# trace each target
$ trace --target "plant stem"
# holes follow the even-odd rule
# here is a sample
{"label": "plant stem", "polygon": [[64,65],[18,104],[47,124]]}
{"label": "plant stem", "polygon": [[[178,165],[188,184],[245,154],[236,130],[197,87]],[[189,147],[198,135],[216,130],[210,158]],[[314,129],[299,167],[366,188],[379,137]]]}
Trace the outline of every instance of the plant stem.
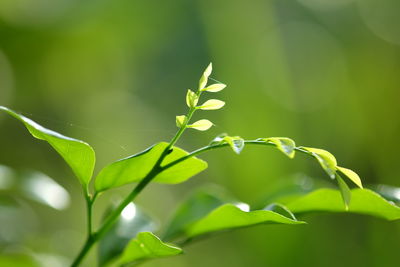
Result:
{"label": "plant stem", "polygon": [[166,168],[161,167],[161,164],[165,157],[172,151],[171,149],[181,136],[186,128],[191,118],[196,110],[196,106],[189,109],[186,121],[180,128],[163,152],[152,169],[139,183],[131,192],[118,206],[107,218],[104,223],[96,233],[92,233],[92,209],[93,203],[97,195],[97,193],[91,198],[86,194],[87,207],[88,227],[88,237],[82,249],[70,267],[74,267],[78,266],[94,244],[103,237],[105,233],[109,231],[112,226],[117,220],[124,208],[137,197],[142,190],[148,185],[155,176]]}
{"label": "plant stem", "polygon": [[83,247],[80,252],[71,265],[71,267],[75,267],[79,266],[79,265],[85,256],[94,244],[96,241],[93,237],[93,235],[89,235],[89,236],[86,241]]}
{"label": "plant stem", "polygon": [[[221,143],[223,144],[212,145],[206,146],[198,149],[181,158],[178,159],[168,164],[163,167],[163,170],[167,169],[179,163],[197,155],[205,152],[219,148],[227,147],[230,145],[226,143]],[[267,143],[263,141],[255,140],[245,140],[244,142],[245,144],[256,145],[276,146],[275,144],[271,143]],[[303,149],[299,147],[295,147],[294,149],[299,152],[309,155],[312,155],[312,153]]]}

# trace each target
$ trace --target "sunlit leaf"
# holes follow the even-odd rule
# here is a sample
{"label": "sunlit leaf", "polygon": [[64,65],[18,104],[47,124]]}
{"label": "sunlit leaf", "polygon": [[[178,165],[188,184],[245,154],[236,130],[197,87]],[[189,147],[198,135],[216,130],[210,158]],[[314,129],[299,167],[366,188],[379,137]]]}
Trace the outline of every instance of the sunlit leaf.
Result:
{"label": "sunlit leaf", "polygon": [[186,97],[186,102],[187,106],[191,108],[196,106],[198,102],[199,98],[197,94],[189,89],[188,89]]}
{"label": "sunlit leaf", "polygon": [[[353,189],[351,192],[351,201],[348,208],[348,212],[370,215],[390,220],[395,220],[400,219],[400,208],[389,202],[373,191],[366,189]],[[284,205],[295,214],[299,213],[325,211],[326,212],[346,212],[346,208],[344,207],[340,191],[332,189],[320,189],[308,194]]]}
{"label": "sunlit leaf", "polygon": [[188,227],[195,222],[205,216],[214,209],[224,204],[229,203],[234,203],[238,201],[232,197],[226,192],[221,188],[214,186],[208,186],[199,189],[195,192],[186,200],[180,205],[174,214],[162,237],[166,240],[171,240],[183,235]]}
{"label": "sunlit leaf", "polygon": [[212,63],[210,63],[207,67],[200,79],[199,84],[199,90],[200,90],[204,89],[207,84],[208,80],[208,78],[210,75],[212,71]]}
{"label": "sunlit leaf", "polygon": [[129,203],[126,207],[121,213],[121,215],[118,220],[100,241],[98,248],[98,258],[100,266],[105,266],[109,262],[116,258],[123,252],[125,247],[131,239],[135,237],[138,233],[146,231],[155,231],[157,227],[153,220],[150,216],[145,213],[133,203]]}
{"label": "sunlit leaf", "polygon": [[215,99],[211,99],[209,100],[208,100],[200,106],[198,108],[202,110],[217,110],[222,108],[225,104],[225,102],[220,100]]}
{"label": "sunlit leaf", "polygon": [[[154,178],[154,182],[170,184],[175,184],[183,182],[208,168],[208,163],[196,157],[191,157],[165,170],[160,173]],[[163,167],[175,161],[188,155],[189,153],[182,149],[177,147],[173,147],[173,151],[165,157],[161,165]]]}
{"label": "sunlit leaf", "polygon": [[[99,192],[103,191],[107,189],[116,187],[135,182],[141,181],[150,171],[154,166],[161,155],[168,145],[166,142],[161,142],[149,148],[144,151],[124,159],[114,162],[102,169],[96,178],[95,185],[96,190]],[[207,164],[206,162],[195,157],[191,157],[163,171],[156,176],[153,181],[161,183],[173,184],[182,182],[186,180],[207,168]],[[161,166],[165,166],[171,162],[188,155],[188,152],[176,147],[173,147],[172,152],[168,154],[162,162]]]}
{"label": "sunlit leaf", "polygon": [[93,149],[85,142],[65,136],[51,130],[45,128],[33,121],[5,107],[0,106],[0,110],[4,111],[15,118],[22,122],[34,138],[47,141],[63,158],[71,168],[81,183],[86,187],[91,179],[95,163],[95,154]]}
{"label": "sunlit leaf", "polygon": [[226,89],[226,85],[221,83],[216,83],[204,88],[203,90],[202,88],[202,91],[213,92],[218,92],[224,89],[225,87]]}
{"label": "sunlit leaf", "polygon": [[213,123],[210,121],[206,119],[201,119],[203,120],[199,120],[190,125],[188,125],[188,128],[191,128],[202,131],[206,131],[207,130],[213,126]]}
{"label": "sunlit leaf", "polygon": [[295,216],[288,208],[281,204],[277,203],[272,203],[265,207],[263,210],[267,210],[275,212],[280,214],[286,217],[290,218],[294,220],[297,220]]}
{"label": "sunlit leaf", "polygon": [[348,186],[338,174],[337,173],[336,177],[341,194],[346,211],[347,210],[351,200],[351,192]]}
{"label": "sunlit leaf", "polygon": [[176,116],[176,124],[178,128],[181,128],[184,124],[186,122],[187,118],[185,115],[179,115],[181,116]]}
{"label": "sunlit leaf", "polygon": [[225,230],[250,226],[260,224],[302,224],[304,222],[291,219],[275,212],[266,210],[244,211],[233,204],[225,204],[215,209],[205,217],[192,225],[192,226],[188,228],[186,233],[188,237],[193,237],[214,232]]}
{"label": "sunlit leaf", "polygon": [[156,236],[150,232],[142,232],[137,235],[135,239],[131,240],[126,247],[122,255],[120,262],[123,264],[134,262],[140,260],[158,258],[170,256],[174,256],[182,253],[182,249],[172,245],[163,242]]}
{"label": "sunlit leaf", "polygon": [[237,136],[232,137],[228,136],[227,136],[222,139],[225,141],[226,141],[235,153],[240,154],[243,149],[245,145],[244,141],[241,137]]}
{"label": "sunlit leaf", "polygon": [[294,158],[295,154],[295,147],[296,147],[295,143],[292,139],[284,137],[268,137],[270,138],[266,138],[260,139],[266,142],[270,142],[276,145],[277,148],[286,155],[290,158]]}
{"label": "sunlit leaf", "polygon": [[226,134],[223,134],[219,135],[211,141],[210,145],[216,145],[223,144],[225,143],[229,145],[235,153],[240,154],[243,149],[245,145],[244,139],[238,136],[229,136]]}
{"label": "sunlit leaf", "polygon": [[363,186],[360,178],[357,173],[349,169],[337,166],[337,170],[340,170],[338,171],[344,174],[344,176],[345,176],[353,182],[360,188],[363,188]]}
{"label": "sunlit leaf", "polygon": [[337,162],[334,156],[329,152],[325,150],[321,149],[305,147],[300,148],[312,153],[311,154],[318,160],[318,161],[322,167],[331,178],[334,179],[335,177],[336,170],[337,166]]}

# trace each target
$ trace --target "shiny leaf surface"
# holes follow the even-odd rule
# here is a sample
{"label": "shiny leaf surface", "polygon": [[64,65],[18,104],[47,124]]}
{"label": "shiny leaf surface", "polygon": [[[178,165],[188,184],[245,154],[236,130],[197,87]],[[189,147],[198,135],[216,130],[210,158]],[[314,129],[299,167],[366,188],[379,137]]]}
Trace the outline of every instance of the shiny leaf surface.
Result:
{"label": "shiny leaf surface", "polygon": [[186,233],[188,237],[193,237],[214,232],[250,226],[260,224],[303,224],[304,222],[291,219],[275,212],[266,210],[244,211],[233,204],[225,204],[215,209],[205,217],[189,227]]}
{"label": "shiny leaf surface", "polygon": [[82,141],[65,136],[51,130],[45,128],[30,119],[23,116],[7,108],[0,106],[0,110],[4,111],[24,124],[33,137],[46,141],[61,155],[71,168],[81,183],[86,187],[91,179],[95,163],[95,154],[93,149],[86,143]]}
{"label": "shiny leaf surface", "polygon": [[[146,176],[154,166],[161,155],[168,145],[166,142],[161,142],[149,148],[144,151],[124,159],[112,163],[104,168],[97,177],[95,183],[96,190],[100,192],[110,188],[116,187],[135,182],[138,182]],[[206,162],[195,157],[191,157],[163,171],[156,176],[153,181],[161,183],[173,184],[182,182],[186,180],[207,168],[207,164]],[[188,152],[176,147],[174,147],[171,153],[166,156],[161,165],[162,167],[184,156],[188,155]]]}
{"label": "shiny leaf surface", "polygon": [[129,242],[124,251],[121,258],[120,262],[123,264],[134,262],[140,260],[150,259],[177,255],[182,253],[182,249],[172,245],[163,242],[156,236],[150,232],[142,232],[137,235],[137,237]]}
{"label": "shiny leaf surface", "polygon": [[318,160],[318,161],[322,167],[331,178],[334,179],[335,177],[337,162],[334,156],[329,152],[325,150],[321,149],[305,147],[300,148],[312,153],[311,154]]}
{"label": "shiny leaf surface", "polygon": [[295,154],[295,150],[294,150],[296,146],[294,141],[292,139],[284,137],[270,137],[268,138],[263,138],[262,140],[266,142],[270,142],[276,145],[277,148],[286,155],[290,158],[294,158]]}
{"label": "shiny leaf surface", "polygon": [[[348,208],[348,212],[369,215],[389,220],[395,220],[400,219],[400,208],[384,199],[384,198],[372,191],[367,189],[353,189],[351,192],[352,198]],[[340,191],[332,189],[320,189],[306,195],[286,204],[286,207],[294,213],[299,213],[323,211],[328,212],[346,212],[346,210],[343,204]]]}

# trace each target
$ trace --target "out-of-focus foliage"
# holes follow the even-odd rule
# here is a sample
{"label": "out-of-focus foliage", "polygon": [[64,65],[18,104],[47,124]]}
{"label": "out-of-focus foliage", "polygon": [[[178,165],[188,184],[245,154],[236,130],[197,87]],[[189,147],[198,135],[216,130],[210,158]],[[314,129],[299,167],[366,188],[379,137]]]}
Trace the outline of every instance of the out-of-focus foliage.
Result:
{"label": "out-of-focus foliage", "polygon": [[[210,60],[218,67],[211,78],[226,82],[230,88],[220,92],[222,100],[228,103],[221,112],[207,116],[216,126],[203,134],[196,131],[187,132],[179,145],[188,150],[205,144],[220,132],[227,132],[249,138],[263,136],[290,136],[302,144],[325,148],[336,156],[343,166],[348,166],[359,173],[365,184],[391,184],[394,188],[380,187],[383,193],[397,197],[400,173],[397,168],[397,154],[400,144],[395,141],[400,134],[399,75],[400,63],[399,0],[351,0],[329,1],[316,0],[228,1],[127,1],[5,0],[0,2],[0,105],[8,106],[53,129],[88,142],[97,148],[99,167],[132,154],[160,140],[170,139],[175,132],[174,115],[183,113],[182,99],[189,85],[198,78],[198,74]],[[400,234],[399,224],[358,216],[305,216],[309,223],[307,227],[259,227],[221,235],[210,240],[193,244],[184,256],[148,263],[147,266],[221,266],[221,258],[226,266],[337,266],[338,260],[342,266],[396,266],[398,262],[397,251]],[[0,249],[7,248],[1,258],[10,261],[12,254],[24,256],[13,258],[14,263],[40,261],[43,266],[55,266],[65,258],[74,256],[83,240],[84,227],[81,223],[84,211],[78,183],[72,178],[73,174],[46,144],[34,144],[20,125],[0,114],[0,162],[15,169],[36,169],[47,174],[72,193],[70,208],[62,212],[40,205],[32,207],[18,200],[10,211],[23,215],[23,219],[10,222],[21,234],[6,230],[7,243],[0,236]],[[223,150],[204,156],[210,163],[209,169],[201,175],[176,187],[153,185],[138,199],[165,222],[175,206],[193,186],[210,181],[226,186],[247,203],[259,203],[261,199],[274,198],[276,189],[294,191],[293,180],[304,191],[325,182],[325,174],[309,160],[288,161],[285,157],[268,150],[249,147],[238,156]],[[104,198],[114,198],[126,189],[117,189]],[[89,267],[94,260],[93,256],[86,261]],[[102,207],[107,200],[96,204]]]}

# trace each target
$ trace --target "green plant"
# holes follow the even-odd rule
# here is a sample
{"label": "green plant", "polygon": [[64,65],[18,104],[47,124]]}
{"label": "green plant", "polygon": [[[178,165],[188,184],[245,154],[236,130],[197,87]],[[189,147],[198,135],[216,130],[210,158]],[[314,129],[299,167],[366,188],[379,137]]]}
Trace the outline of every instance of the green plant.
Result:
{"label": "green plant", "polygon": [[[400,219],[400,209],[372,191],[363,188],[361,180],[357,174],[349,169],[338,166],[336,159],[331,153],[321,149],[299,146],[291,139],[284,137],[271,137],[245,140],[238,136],[219,135],[206,146],[189,153],[174,146],[187,128],[204,131],[212,127],[213,123],[206,119],[201,119],[191,124],[192,115],[199,110],[216,110],[222,108],[225,102],[215,99],[207,100],[202,104],[198,104],[202,95],[208,93],[217,93],[225,88],[224,84],[218,83],[207,86],[212,69],[211,63],[201,76],[197,91],[187,90],[186,103],[189,108],[187,114],[176,117],[177,132],[170,142],[161,142],[139,153],[112,163],[102,169],[93,181],[92,177],[95,164],[95,152],[87,143],[60,134],[45,128],[8,108],[0,106],[0,109],[22,122],[34,137],[48,142],[62,157],[69,165],[81,184],[87,207],[87,240],[71,266],[78,266],[95,243],[99,242],[99,261],[102,266],[111,263],[118,265],[126,265],[138,263],[148,259],[180,254],[182,250],[179,246],[183,246],[197,239],[219,231],[270,223],[281,224],[300,225],[305,223],[296,219],[295,214],[313,211],[348,212],[367,214],[391,220]],[[198,191],[178,208],[170,223],[165,229],[161,239],[153,234],[154,228],[149,217],[134,205],[133,201],[150,182],[175,184],[183,182],[207,168],[207,163],[196,157],[205,152],[229,146],[238,155],[247,145],[270,146],[275,147],[291,159],[299,152],[316,159],[331,180],[335,180],[338,184],[339,190],[327,189],[320,189],[304,195],[287,198],[275,199],[274,203],[264,203],[260,209],[250,209],[248,205],[233,198],[219,189],[213,188]],[[115,207],[108,212],[99,229],[92,229],[92,213],[93,205],[98,197],[107,190],[131,183],[137,183],[130,193]],[[125,236],[115,234],[119,226],[132,230]],[[351,190],[342,177],[351,181],[359,188]],[[167,244],[163,241],[175,241],[178,246]]]}

